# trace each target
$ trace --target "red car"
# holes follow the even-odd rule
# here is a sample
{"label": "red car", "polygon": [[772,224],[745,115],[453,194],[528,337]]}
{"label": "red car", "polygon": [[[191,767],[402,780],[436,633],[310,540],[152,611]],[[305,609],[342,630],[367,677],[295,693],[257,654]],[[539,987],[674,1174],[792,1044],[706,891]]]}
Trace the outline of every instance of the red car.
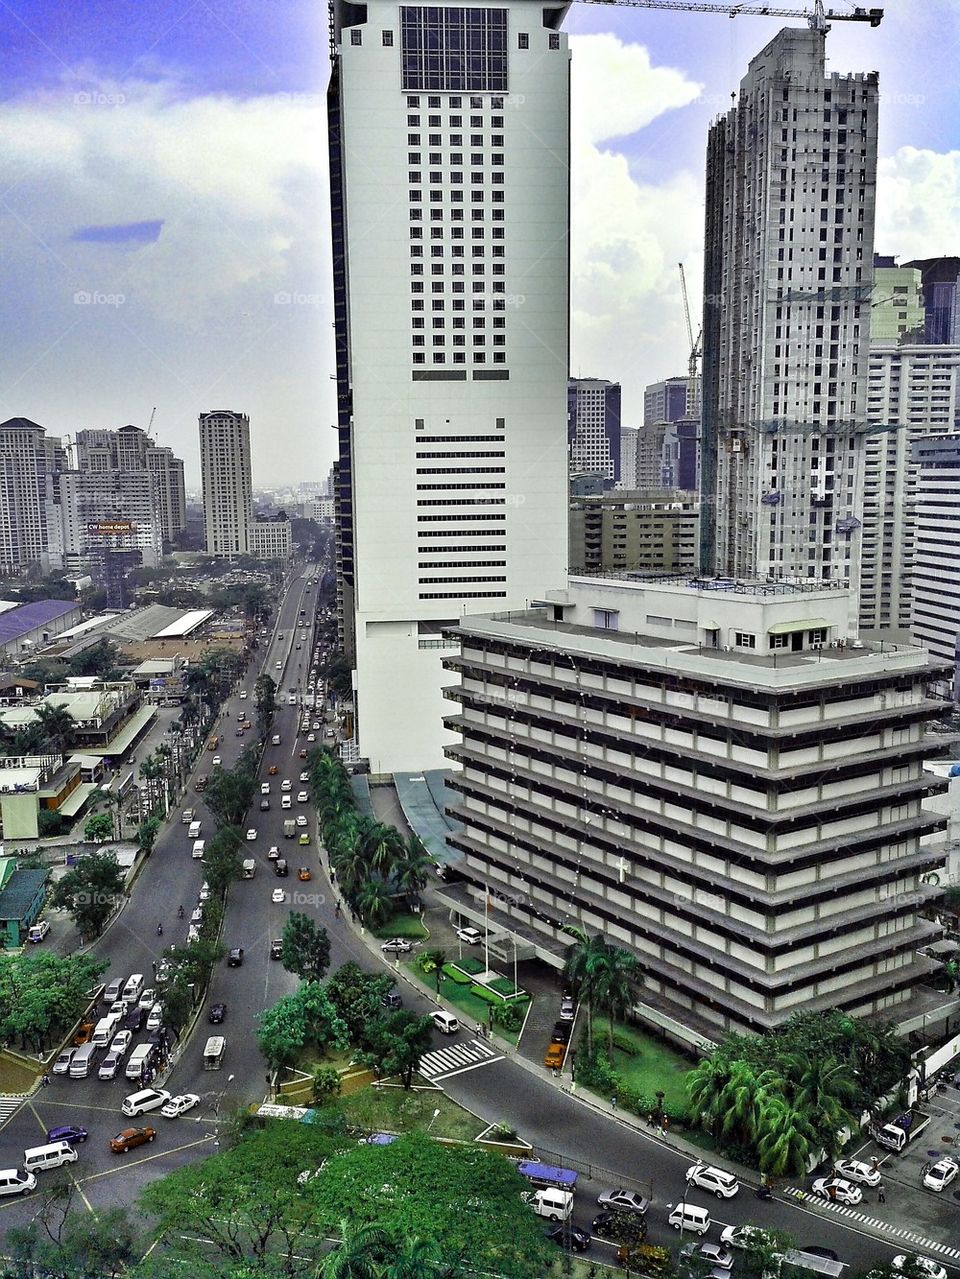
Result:
{"label": "red car", "polygon": [[110,1142],[110,1149],[112,1153],[124,1153],[145,1143],[154,1141],[157,1131],[148,1125],[141,1127],[133,1127],[122,1130]]}

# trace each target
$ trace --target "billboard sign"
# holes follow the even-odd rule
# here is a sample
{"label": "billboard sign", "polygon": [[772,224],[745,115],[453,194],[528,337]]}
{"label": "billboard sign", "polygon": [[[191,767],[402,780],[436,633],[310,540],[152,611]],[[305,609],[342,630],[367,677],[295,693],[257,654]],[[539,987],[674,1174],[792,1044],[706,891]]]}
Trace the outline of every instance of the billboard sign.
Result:
{"label": "billboard sign", "polygon": [[87,524],[87,531],[91,534],[105,536],[126,535],[135,532],[135,527],[131,520],[101,520]]}

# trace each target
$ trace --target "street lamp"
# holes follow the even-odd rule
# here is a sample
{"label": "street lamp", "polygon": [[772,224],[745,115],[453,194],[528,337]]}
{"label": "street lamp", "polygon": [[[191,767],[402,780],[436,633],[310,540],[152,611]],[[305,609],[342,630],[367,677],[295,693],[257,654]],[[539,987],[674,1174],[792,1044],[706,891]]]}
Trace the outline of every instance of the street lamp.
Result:
{"label": "street lamp", "polygon": [[429,1132],[434,1122],[440,1114],[440,1108],[434,1109],[432,1117],[428,1124],[427,1129],[424,1131]]}

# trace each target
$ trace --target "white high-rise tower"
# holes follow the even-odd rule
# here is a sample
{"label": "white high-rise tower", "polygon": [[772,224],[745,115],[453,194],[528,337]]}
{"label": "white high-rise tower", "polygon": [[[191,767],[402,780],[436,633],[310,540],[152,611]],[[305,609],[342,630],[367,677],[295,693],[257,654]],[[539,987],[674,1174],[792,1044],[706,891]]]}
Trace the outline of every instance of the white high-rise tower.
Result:
{"label": "white high-rise tower", "polygon": [[360,6],[336,0],[332,7],[332,74],[328,97],[338,398],[338,563],[345,635],[356,670],[358,750],[376,772],[444,766],[445,712],[442,629],[464,613],[520,606],[565,581],[567,500],[566,421],[568,337],[569,55],[561,25],[567,5],[537,3],[400,5],[379,0]]}
{"label": "white high-rise tower", "polygon": [[251,528],[253,521],[249,416],[231,411],[214,411],[199,415],[201,469],[206,545],[209,554],[231,558],[252,553]]}

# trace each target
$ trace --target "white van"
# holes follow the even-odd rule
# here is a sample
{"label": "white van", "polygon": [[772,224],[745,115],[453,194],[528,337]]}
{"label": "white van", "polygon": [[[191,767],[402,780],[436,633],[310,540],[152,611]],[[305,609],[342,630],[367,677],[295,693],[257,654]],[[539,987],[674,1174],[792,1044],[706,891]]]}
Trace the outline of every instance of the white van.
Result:
{"label": "white van", "polygon": [[128,978],[124,986],[121,998],[129,1004],[135,1003],[139,998],[143,988],[144,979],[143,974],[135,973]]}
{"label": "white van", "polygon": [[138,1045],[133,1051],[126,1064],[125,1073],[126,1078],[133,1080],[141,1080],[145,1071],[149,1068],[156,1053],[152,1044],[147,1043]]}
{"label": "white van", "polygon": [[100,1019],[97,1023],[90,1041],[94,1047],[104,1047],[108,1046],[121,1020],[121,1015],[117,1013],[110,1013]]}
{"label": "white van", "polygon": [[192,859],[203,859],[205,848],[205,841],[202,839],[198,839],[193,843],[192,854]]}
{"label": "white van", "polygon": [[292,809],[292,798],[288,793],[281,796],[281,808],[287,810]]}
{"label": "white van", "polygon": [[29,1172],[22,1174],[16,1169],[0,1170],[0,1196],[12,1195],[32,1191],[36,1186],[37,1182],[36,1175]]}
{"label": "white van", "polygon": [[91,1064],[96,1054],[97,1044],[90,1042],[78,1048],[73,1055],[68,1072],[70,1078],[84,1078],[88,1076]]}
{"label": "white van", "polygon": [[190,822],[188,830],[188,839],[195,840],[200,836],[201,830],[201,822],[198,820],[194,820]]}
{"label": "white van", "polygon": [[25,1150],[24,1155],[24,1168],[29,1173],[33,1173],[43,1170],[60,1167],[64,1164],[77,1161],[79,1152],[67,1142],[62,1140],[53,1143]]}
{"label": "white van", "polygon": [[171,1096],[169,1091],[162,1089],[147,1088],[126,1097],[121,1107],[122,1112],[125,1116],[132,1117],[159,1109],[169,1101]]}
{"label": "white van", "polygon": [[261,795],[269,795],[271,792],[271,787],[269,782],[262,782],[260,787],[260,791]]}
{"label": "white van", "polygon": [[561,1221],[568,1220],[572,1214],[574,1197],[572,1191],[551,1187],[538,1190],[530,1201],[535,1213],[550,1220]]}
{"label": "white van", "polygon": [[281,745],[281,738],[279,734],[274,734],[272,737],[272,745],[277,746]]}
{"label": "white van", "polygon": [[699,1235],[707,1233],[712,1224],[708,1209],[692,1203],[679,1203],[673,1208],[668,1218],[669,1225],[678,1230],[684,1230]]}

